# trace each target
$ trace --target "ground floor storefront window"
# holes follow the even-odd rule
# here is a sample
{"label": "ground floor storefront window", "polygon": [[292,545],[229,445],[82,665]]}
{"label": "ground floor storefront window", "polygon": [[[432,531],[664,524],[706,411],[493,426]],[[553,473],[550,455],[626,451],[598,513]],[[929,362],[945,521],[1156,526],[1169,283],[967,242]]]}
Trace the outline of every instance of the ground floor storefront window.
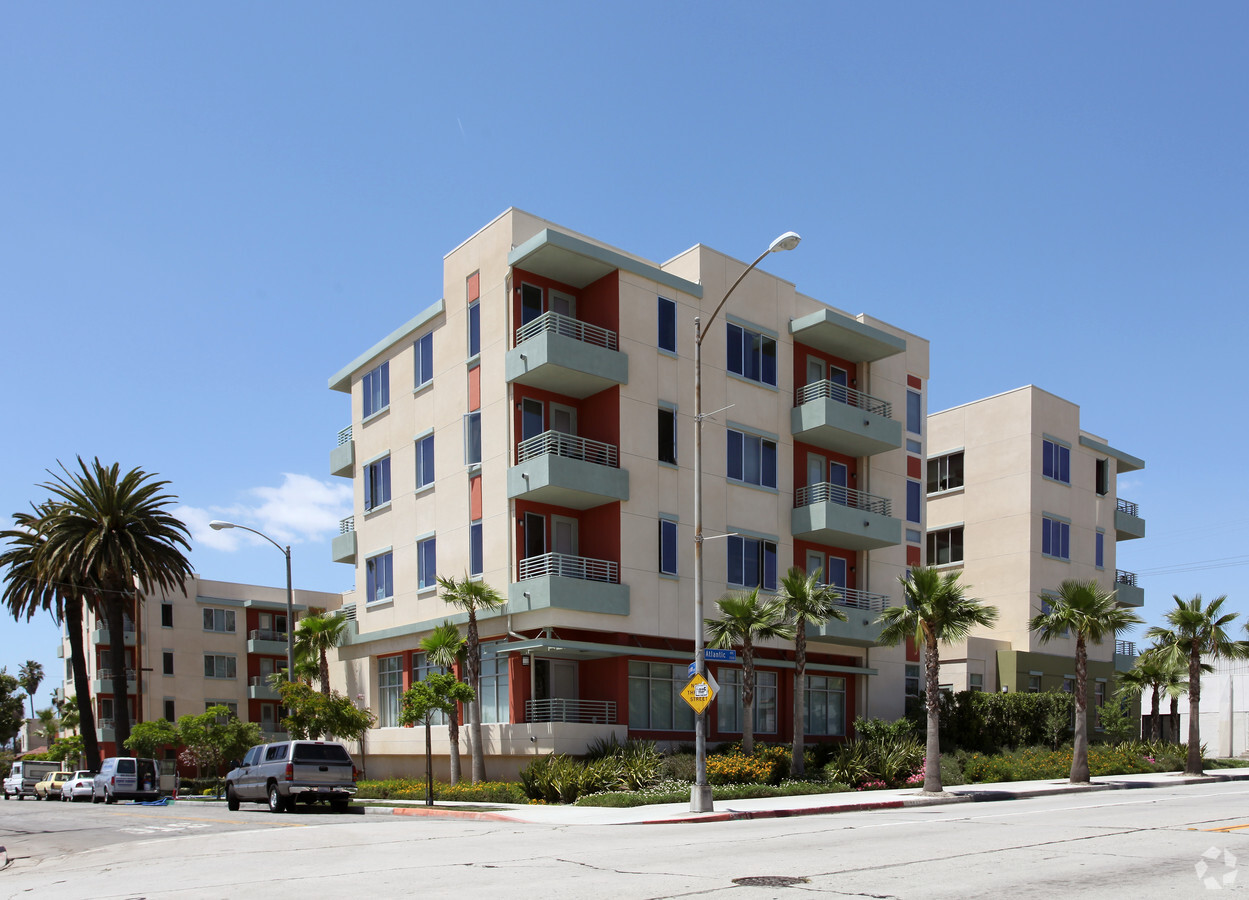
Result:
{"label": "ground floor storefront window", "polygon": [[[718,706],[717,717],[717,730],[724,733],[743,732],[743,700],[742,696],[744,673],[742,669],[730,668],[719,668],[716,675],[721,688],[716,700]],[[774,734],[777,730],[777,672],[755,672],[753,730],[755,734]]]}
{"label": "ground floor storefront window", "polygon": [[679,695],[688,680],[685,666],[630,660],[628,666],[629,728],[641,730],[677,730],[692,731],[694,727],[694,712]]}
{"label": "ground floor storefront window", "polygon": [[846,679],[843,677],[808,675],[806,679],[805,702],[806,735],[844,736],[846,732],[845,725],[846,697]]}

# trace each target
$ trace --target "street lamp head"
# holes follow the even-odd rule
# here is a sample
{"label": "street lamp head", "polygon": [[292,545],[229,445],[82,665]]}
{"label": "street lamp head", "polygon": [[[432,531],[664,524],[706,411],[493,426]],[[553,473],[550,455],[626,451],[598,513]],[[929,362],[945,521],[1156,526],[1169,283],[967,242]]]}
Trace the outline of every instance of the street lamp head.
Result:
{"label": "street lamp head", "polygon": [[800,243],[801,239],[797,233],[790,231],[781,235],[774,240],[769,247],[769,252],[787,251],[795,248]]}
{"label": "street lamp head", "polygon": [[214,530],[220,531],[219,530],[238,527],[233,523],[218,520],[214,520],[209,523],[209,527]]}

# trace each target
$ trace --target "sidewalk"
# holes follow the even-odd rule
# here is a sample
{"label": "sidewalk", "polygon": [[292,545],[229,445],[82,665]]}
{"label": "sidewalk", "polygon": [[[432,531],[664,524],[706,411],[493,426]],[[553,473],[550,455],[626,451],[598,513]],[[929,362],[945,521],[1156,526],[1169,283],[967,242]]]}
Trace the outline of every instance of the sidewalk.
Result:
{"label": "sidewalk", "polygon": [[[366,814],[378,814],[558,825],[676,824],[770,818],[1018,799],[1042,796],[1131,789],[1142,789],[1232,781],[1249,781],[1249,769],[1225,769],[1199,777],[1188,777],[1180,773],[1157,773],[1098,777],[1088,786],[1071,785],[1064,780],[961,785],[947,788],[943,795],[925,796],[913,788],[828,794],[717,801],[711,813],[691,813],[688,802],[643,806],[624,809],[569,806],[465,803],[442,803],[432,810],[419,801],[395,801],[395,807],[365,806]],[[370,801],[356,801],[361,806]]]}

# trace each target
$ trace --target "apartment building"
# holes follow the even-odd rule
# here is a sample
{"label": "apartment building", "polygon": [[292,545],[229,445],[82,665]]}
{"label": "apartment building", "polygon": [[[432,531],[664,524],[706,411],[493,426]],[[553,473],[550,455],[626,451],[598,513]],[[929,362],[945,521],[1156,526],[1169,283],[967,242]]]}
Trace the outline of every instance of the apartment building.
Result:
{"label": "apartment building", "polygon": [[[192,576],[180,592],[148,594],[141,599],[137,616],[126,616],[124,625],[130,722],[160,719],[175,721],[182,715],[200,713],[212,705],[225,705],[245,721],[257,722],[268,736],[284,733],[277,695],[268,682],[268,675],[285,668],[287,647],[287,589],[207,580]],[[109,629],[103,618],[88,614],[85,626],[88,671],[102,758],[120,753],[114,731],[115,711]],[[299,590],[294,591],[295,616],[310,609],[335,610],[341,605],[342,594]],[[73,697],[75,690],[68,637],[64,635],[59,653],[65,660],[64,696]]]}
{"label": "apartment building", "polygon": [[[1028,628],[1029,619],[1045,610],[1047,601],[1064,579],[1097,580],[1105,589],[1114,589],[1120,605],[1141,608],[1145,597],[1134,573],[1116,568],[1117,542],[1145,537],[1145,522],[1136,503],[1118,495],[1120,476],[1144,469],[1144,460],[1111,446],[1107,440],[1082,428],[1078,405],[1031,385],[929,415],[926,478],[927,522],[925,557],[929,565],[961,570],[970,594],[998,608],[1001,617],[992,629],[978,629],[965,644],[942,650],[941,680],[955,690],[1027,691],[1074,690],[1075,637],[1042,644]],[[1096,711],[1112,690],[1116,671],[1131,667],[1136,650],[1131,642],[1121,640],[1087,646],[1090,723],[1096,727]]]}
{"label": "apartment building", "polygon": [[[693,654],[693,319],[706,320],[747,264],[700,244],[657,264],[512,208],[444,255],[442,296],[329,378],[329,388],[350,395],[351,422],[331,452],[331,473],[354,480],[354,509],[333,545],[333,559],[355,567],[356,588],[343,599],[352,623],[335,676],[349,695],[363,694],[380,721],[365,739],[371,773],[411,773],[422,735],[397,727],[400,693],[429,669],[418,642],[443,620],[466,621],[438,595],[436,576],[481,578],[507,598],[505,611],[481,618],[484,663],[480,697],[489,775],[509,775],[534,753],[579,752],[595,739],[637,737],[676,742],[693,740],[693,713],[679,697]],[[704,560],[706,612],[726,590],[773,589],[788,567],[819,568],[839,589],[849,621],[810,629],[806,729],[812,739],[839,739],[858,714],[897,716],[903,711],[905,650],[876,649],[876,615],[899,599],[898,576],[922,557],[923,418],[928,342],[870,317],[840,311],[757,269],[742,282],[704,340],[702,378],[704,421]],[[776,643],[760,651],[755,733],[762,740],[786,741],[792,733],[793,648]],[[740,737],[740,666],[711,665],[722,692],[708,711],[713,742]],[[436,765],[446,768],[446,728],[435,730]]]}

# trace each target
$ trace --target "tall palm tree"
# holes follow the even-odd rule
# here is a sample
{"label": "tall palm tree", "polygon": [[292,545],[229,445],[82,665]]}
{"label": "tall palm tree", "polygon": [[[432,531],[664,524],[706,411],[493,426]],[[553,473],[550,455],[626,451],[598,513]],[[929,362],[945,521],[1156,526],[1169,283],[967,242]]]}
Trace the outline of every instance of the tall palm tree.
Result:
{"label": "tall palm tree", "polygon": [[941,793],[943,789],[940,774],[939,705],[939,645],[963,641],[975,626],[987,627],[996,622],[999,610],[965,594],[969,588],[960,583],[961,571],[951,571],[942,576],[934,567],[912,567],[907,576],[899,576],[905,605],[887,608],[876,620],[883,626],[880,641],[883,645],[894,646],[911,636],[924,650],[926,683],[925,702],[927,717],[926,755],[924,793]]}
{"label": "tall palm tree", "polygon": [[787,621],[784,606],[778,598],[761,602],[758,587],[747,593],[727,594],[717,601],[720,612],[720,619],[706,619],[709,644],[714,647],[727,649],[739,644],[742,648],[743,676],[742,693],[742,751],[747,755],[753,754],[753,718],[755,682],[754,651],[755,641],[777,638],[789,640],[795,636],[794,626]]}
{"label": "tall palm tree", "polygon": [[138,605],[138,592],[181,589],[193,570],[180,548],[189,550],[187,527],[167,510],[178,498],[163,491],[168,482],[156,480],[138,467],[123,474],[116,463],[106,467],[96,458],[90,463],[78,457],[79,471],[66,469],[42,486],[54,495],[56,512],[47,529],[43,550],[53,570],[73,574],[76,582],[95,594],[96,605],[103,611],[109,632],[117,746],[124,746],[130,727],[124,628],[125,613]]}
{"label": "tall palm tree", "polygon": [[35,705],[35,694],[44,679],[44,672],[42,664],[34,660],[28,660],[19,668],[18,682],[27,693],[31,704],[31,718],[36,718]]}
{"label": "tall palm tree", "polygon": [[1087,644],[1101,644],[1108,638],[1113,641],[1116,633],[1143,622],[1142,618],[1129,609],[1118,605],[1114,592],[1105,590],[1094,580],[1067,579],[1061,582],[1056,596],[1039,595],[1042,601],[1049,604],[1049,610],[1030,619],[1029,629],[1037,634],[1042,645],[1058,638],[1075,637],[1075,721],[1073,754],[1069,782],[1075,784],[1087,784],[1090,779],[1088,759],[1087,681]]}
{"label": "tall palm tree", "polygon": [[[1182,677],[1185,669],[1170,662],[1155,648],[1150,648],[1141,653],[1131,670],[1119,674],[1117,693],[1138,696],[1147,690],[1151,692],[1151,717],[1150,740],[1161,741],[1160,696],[1165,693],[1170,698],[1173,717],[1176,713],[1179,696],[1187,692],[1188,682]],[[1211,673],[1214,667],[1203,663],[1202,668],[1204,673]],[[1174,732],[1174,720],[1172,726]]]}
{"label": "tall palm tree", "polygon": [[797,566],[791,567],[781,582],[776,597],[785,611],[788,620],[794,628],[795,660],[793,726],[793,739],[791,761],[791,773],[798,777],[805,773],[805,703],[806,629],[808,624],[818,626],[832,620],[847,621],[847,616],[835,603],[840,596],[833,587],[820,583],[821,568],[809,574]]}
{"label": "tall palm tree", "polygon": [[329,650],[339,646],[346,632],[347,620],[340,612],[331,614],[307,615],[298,622],[294,638],[296,656],[308,661],[315,661],[318,666],[318,678],[322,695],[328,699],[331,694],[328,654]]}
{"label": "tall palm tree", "polygon": [[[429,662],[443,668],[446,673],[455,674],[455,665],[463,663],[466,653],[466,641],[460,633],[459,628],[447,619],[442,624],[434,628],[430,635],[420,641],[420,647],[427,655]],[[453,705],[447,716],[450,763],[450,784],[457,784],[462,778],[459,751],[459,712],[458,705]]]}
{"label": "tall palm tree", "polygon": [[480,696],[480,677],[481,655],[477,619],[477,611],[495,611],[506,605],[507,600],[494,589],[481,580],[473,580],[466,574],[463,579],[437,577],[442,599],[453,606],[466,612],[468,616],[465,660],[466,682],[473,690],[474,699],[467,707],[472,761],[471,781],[475,784],[485,780],[484,751],[482,740]]}
{"label": "tall palm tree", "polygon": [[74,573],[54,571],[43,550],[47,537],[47,529],[55,513],[55,504],[47,502],[33,507],[31,512],[14,514],[14,528],[0,532],[0,537],[9,543],[0,557],[0,565],[5,567],[3,593],[0,600],[17,621],[24,617],[28,622],[38,611],[48,611],[58,623],[64,626],[69,637],[71,662],[80,730],[87,766],[94,771],[99,769],[101,760],[87,669],[83,622],[86,605],[86,592]]}
{"label": "tall palm tree", "polygon": [[1198,593],[1190,601],[1173,594],[1175,607],[1164,616],[1171,627],[1154,626],[1147,631],[1146,637],[1154,641],[1165,658],[1172,663],[1179,664],[1186,660],[1188,666],[1189,725],[1185,773],[1189,775],[1204,775],[1200,750],[1200,682],[1203,659],[1241,659],[1249,657],[1249,647],[1231,638],[1226,630],[1238,616],[1236,612],[1224,613],[1222,608],[1227,596],[1220,596],[1206,604]]}

